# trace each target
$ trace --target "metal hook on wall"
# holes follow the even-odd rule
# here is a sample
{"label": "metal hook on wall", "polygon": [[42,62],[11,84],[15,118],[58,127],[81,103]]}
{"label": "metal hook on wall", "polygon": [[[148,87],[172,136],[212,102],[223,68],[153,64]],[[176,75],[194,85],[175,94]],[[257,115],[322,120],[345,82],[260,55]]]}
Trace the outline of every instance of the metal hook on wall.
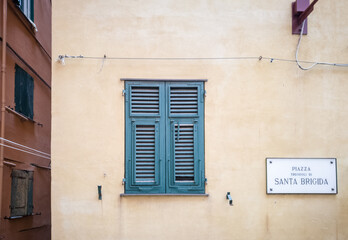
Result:
{"label": "metal hook on wall", "polygon": [[96,186],[98,187],[98,200],[102,200],[102,186],[100,185]]}
{"label": "metal hook on wall", "polygon": [[233,206],[233,202],[232,198],[229,191],[228,193],[227,191],[226,198],[229,202],[230,206]]}

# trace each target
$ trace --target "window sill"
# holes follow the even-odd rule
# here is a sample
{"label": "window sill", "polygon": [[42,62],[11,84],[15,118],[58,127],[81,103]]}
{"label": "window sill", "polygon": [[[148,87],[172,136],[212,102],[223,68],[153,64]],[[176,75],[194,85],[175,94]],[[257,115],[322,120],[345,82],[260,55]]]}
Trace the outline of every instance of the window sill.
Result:
{"label": "window sill", "polygon": [[35,167],[44,169],[51,170],[51,167],[49,167],[38,165],[34,163],[29,164]]}
{"label": "window sill", "polygon": [[16,164],[11,162],[5,161],[3,161],[3,164],[8,166],[11,167],[16,167]]}
{"label": "window sill", "polygon": [[5,109],[9,112],[14,114],[24,120],[31,121],[31,122],[35,122],[35,121],[18,112],[10,107],[6,106]]}
{"label": "window sill", "polygon": [[187,197],[185,196],[192,197],[207,197],[210,195],[208,194],[126,194],[122,193],[124,194],[120,194],[120,197],[132,197],[136,196],[140,197],[144,196],[148,197],[147,196],[151,197],[154,196],[183,196]]}
{"label": "window sill", "polygon": [[28,217],[26,216],[14,216],[6,217],[5,215],[4,219],[10,220],[19,219],[24,217]]}
{"label": "window sill", "polygon": [[35,120],[32,119],[27,117],[24,115],[18,112],[9,106],[5,106],[5,108],[8,112],[13,114],[17,116],[21,119],[27,121],[37,124],[39,126],[43,127],[43,124],[35,121]]}
{"label": "window sill", "polygon": [[38,215],[41,215],[41,212],[37,212],[39,213],[33,213],[29,215],[23,215],[15,216],[11,216],[9,217],[5,216],[4,219],[11,220],[19,219],[23,218],[30,217]]}

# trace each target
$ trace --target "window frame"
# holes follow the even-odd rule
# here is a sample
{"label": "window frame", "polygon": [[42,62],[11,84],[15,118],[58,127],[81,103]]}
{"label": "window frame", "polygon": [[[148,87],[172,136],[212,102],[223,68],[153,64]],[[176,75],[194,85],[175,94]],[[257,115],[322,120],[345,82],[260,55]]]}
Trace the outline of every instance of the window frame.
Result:
{"label": "window frame", "polygon": [[[204,133],[204,87],[206,80],[156,80],[120,79],[125,81],[125,145],[125,179],[124,177],[125,186],[124,190],[125,194],[144,195],[205,195],[205,178]],[[136,156],[135,158],[134,126],[149,123],[156,125],[156,133],[160,143],[156,143],[159,149],[156,149],[155,164],[155,169],[158,179],[154,185],[148,184],[136,184],[134,181]],[[191,183],[186,179],[180,182],[175,180],[175,174],[177,170],[175,169],[174,144],[172,126],[176,122],[183,124],[192,124],[193,143],[192,148],[194,153],[192,158],[194,179]],[[147,115],[139,116],[132,114],[131,93],[132,86],[149,87],[159,87],[159,114],[151,116]],[[197,114],[170,114],[170,92],[172,87],[177,88],[197,88]]]}

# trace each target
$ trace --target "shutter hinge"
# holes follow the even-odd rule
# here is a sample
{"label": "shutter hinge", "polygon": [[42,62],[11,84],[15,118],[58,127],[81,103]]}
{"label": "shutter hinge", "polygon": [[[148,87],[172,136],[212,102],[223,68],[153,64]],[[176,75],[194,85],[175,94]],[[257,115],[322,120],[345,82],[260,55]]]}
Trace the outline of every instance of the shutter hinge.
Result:
{"label": "shutter hinge", "polygon": [[126,179],[124,177],[122,180],[122,185],[125,185],[126,181]]}
{"label": "shutter hinge", "polygon": [[206,177],[205,180],[204,179],[206,186],[208,183],[208,181]]}
{"label": "shutter hinge", "polygon": [[122,96],[125,96],[126,94],[126,90],[124,88],[122,91]]}
{"label": "shutter hinge", "polygon": [[206,99],[207,94],[206,90],[202,90],[202,96],[201,101],[203,104],[205,97]]}

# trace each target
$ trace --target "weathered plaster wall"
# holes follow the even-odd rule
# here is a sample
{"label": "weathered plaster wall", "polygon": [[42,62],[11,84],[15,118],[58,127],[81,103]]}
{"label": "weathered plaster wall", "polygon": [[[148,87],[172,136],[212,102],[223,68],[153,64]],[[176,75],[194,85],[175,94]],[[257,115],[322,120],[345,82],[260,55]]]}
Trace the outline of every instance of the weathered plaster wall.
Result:
{"label": "weathered plaster wall", "polygon": [[[346,185],[348,173],[348,135],[346,127],[348,121],[347,68],[319,66],[310,71],[302,71],[293,62],[246,60],[107,60],[67,59],[65,65],[53,62],[52,149],[52,231],[54,240],[75,239],[314,239],[348,239],[348,189]],[[256,1],[211,1],[207,0],[171,1],[123,1],[62,0],[53,2],[53,59],[60,54],[108,57],[234,57],[257,56],[294,59],[298,35],[291,35],[291,1],[278,0]],[[205,103],[205,156],[208,197],[119,197],[123,192],[122,179],[124,175],[124,100],[122,96],[123,83],[120,78],[206,78],[207,97]],[[265,194],[265,157],[337,157],[339,195],[287,195],[269,196]],[[333,62],[347,62],[348,52],[347,1],[319,1],[309,19],[309,35],[303,38],[300,53],[300,59]],[[235,206],[230,207],[225,198],[227,190],[231,192]],[[97,185],[103,185],[103,201],[97,200]]]}

